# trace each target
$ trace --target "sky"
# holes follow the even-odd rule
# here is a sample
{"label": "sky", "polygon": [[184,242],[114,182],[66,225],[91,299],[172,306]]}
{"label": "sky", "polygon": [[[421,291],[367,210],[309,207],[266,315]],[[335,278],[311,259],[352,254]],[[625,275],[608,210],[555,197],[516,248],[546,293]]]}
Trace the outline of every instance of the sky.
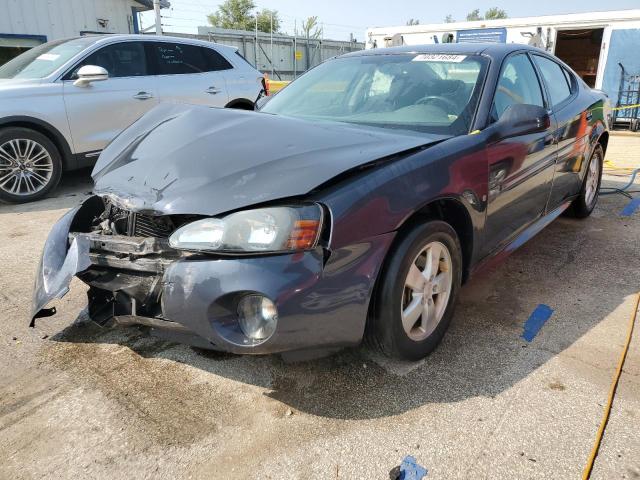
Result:
{"label": "sky", "polygon": [[[447,15],[451,14],[455,20],[464,21],[467,13],[478,7],[482,12],[494,6],[504,9],[510,17],[519,17],[595,11],[640,8],[640,0],[610,0],[604,4],[601,0],[539,0],[533,1],[511,0],[491,0],[487,2],[475,0],[459,0],[454,2],[415,0],[318,0],[314,1],[302,0],[254,0],[258,9],[265,8],[277,10],[282,21],[281,31],[292,34],[295,24],[299,25],[307,17],[317,15],[324,26],[325,38],[347,40],[352,32],[358,41],[363,41],[367,27],[382,26],[403,25],[411,18],[418,19],[422,24],[442,22]],[[206,15],[215,11],[222,2],[218,0],[170,0],[171,8],[162,10],[164,32],[197,33],[197,25],[207,25]],[[142,27],[151,26],[154,22],[153,12],[146,12],[142,14]]]}

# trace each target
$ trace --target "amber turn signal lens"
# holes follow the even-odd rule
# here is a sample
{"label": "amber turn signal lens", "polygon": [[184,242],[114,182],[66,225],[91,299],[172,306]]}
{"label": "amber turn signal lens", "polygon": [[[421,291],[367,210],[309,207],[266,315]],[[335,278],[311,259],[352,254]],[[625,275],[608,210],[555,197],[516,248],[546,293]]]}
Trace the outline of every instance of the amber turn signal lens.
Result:
{"label": "amber turn signal lens", "polygon": [[287,242],[287,248],[294,250],[306,250],[313,247],[319,235],[320,222],[316,220],[297,220],[295,223]]}

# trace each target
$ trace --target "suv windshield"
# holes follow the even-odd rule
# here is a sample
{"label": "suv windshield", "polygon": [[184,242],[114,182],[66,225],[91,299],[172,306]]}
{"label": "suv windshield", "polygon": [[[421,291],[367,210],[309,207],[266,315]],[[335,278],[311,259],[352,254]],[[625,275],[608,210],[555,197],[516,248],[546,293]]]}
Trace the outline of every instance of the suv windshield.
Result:
{"label": "suv windshield", "polygon": [[412,54],[370,55],[339,58],[322,64],[302,76],[275,96],[262,108],[263,112],[315,120],[330,120],[392,128],[397,128],[455,135],[468,133],[477,104],[488,61],[483,57],[475,55],[427,54]]}
{"label": "suv windshield", "polygon": [[86,37],[70,40],[63,40],[53,41],[33,48],[18,56],[0,67],[0,79],[40,79],[49,75],[66,63],[69,60],[88,46],[96,41],[95,38]]}

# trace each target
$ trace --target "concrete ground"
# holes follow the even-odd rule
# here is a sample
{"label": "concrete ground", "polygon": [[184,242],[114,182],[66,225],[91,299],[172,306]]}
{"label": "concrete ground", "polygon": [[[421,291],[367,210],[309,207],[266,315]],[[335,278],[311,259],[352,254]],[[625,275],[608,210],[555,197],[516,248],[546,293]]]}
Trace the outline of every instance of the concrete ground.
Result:
{"label": "concrete ground", "polygon": [[[562,217],[499,266],[466,284],[450,330],[438,350],[425,360],[411,365],[383,359],[360,347],[324,359],[287,365],[278,357],[245,357],[203,352],[148,337],[136,328],[103,331],[87,322],[81,312],[86,304],[83,285],[76,280],[70,293],[58,303],[58,315],[39,321],[35,329],[27,328],[34,271],[49,228],[66,209],[80,202],[92,188],[86,171],[67,176],[56,197],[28,205],[0,207],[0,478],[62,478],[385,479],[408,453],[429,470],[427,479],[478,478],[579,478],[591,448],[640,284],[640,211],[627,218],[619,214],[629,200],[619,195],[603,196],[593,216],[583,221]],[[640,478],[640,324],[639,320],[592,479]],[[640,138],[614,136],[607,157],[622,168],[640,164]],[[524,322],[538,304],[548,304],[555,312],[531,344],[520,338]],[[623,172],[618,171],[606,183],[623,185]]]}

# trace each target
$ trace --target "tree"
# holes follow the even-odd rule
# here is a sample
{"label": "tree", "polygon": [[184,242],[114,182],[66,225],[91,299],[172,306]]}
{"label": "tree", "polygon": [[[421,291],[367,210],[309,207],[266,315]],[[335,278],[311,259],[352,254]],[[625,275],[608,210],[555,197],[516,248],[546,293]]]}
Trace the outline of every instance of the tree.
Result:
{"label": "tree", "polygon": [[219,6],[217,12],[207,16],[209,22],[212,26],[229,29],[250,30],[254,29],[255,18],[250,12],[256,8],[253,0],[227,0]]}
{"label": "tree", "polygon": [[498,19],[503,19],[508,18],[507,12],[497,7],[492,7],[486,11],[484,16],[480,16],[480,10],[476,9],[470,12],[466,17],[467,21],[489,20]]}
{"label": "tree", "polygon": [[504,19],[508,18],[507,12],[497,7],[492,7],[485,12],[485,16],[483,17],[487,20],[498,19]]}
{"label": "tree", "polygon": [[476,21],[484,19],[480,16],[480,10],[478,9],[476,9],[467,14],[466,19],[468,21]]}
{"label": "tree", "polygon": [[455,21],[455,20],[451,14],[450,14],[446,16],[444,20],[445,23],[454,23]]}
{"label": "tree", "polygon": [[407,26],[410,26],[419,25],[420,23],[419,19],[410,18],[406,23]]}
{"label": "tree", "polygon": [[[256,16],[251,12],[255,10],[256,6],[253,0],[226,0],[218,7],[218,11],[207,16],[209,23],[213,26],[227,29],[246,30],[254,30],[256,21]],[[276,32],[280,29],[280,20],[276,10],[263,9],[257,14],[258,30],[267,33],[271,32],[271,15],[273,15],[273,31]]]}
{"label": "tree", "polygon": [[258,30],[263,32],[272,33],[270,32],[277,33],[280,29],[280,20],[277,11],[264,8],[257,15]]}
{"label": "tree", "polygon": [[322,34],[321,30],[318,26],[318,16],[311,16],[306,19],[302,24],[301,29],[301,36],[315,39],[319,38]]}

